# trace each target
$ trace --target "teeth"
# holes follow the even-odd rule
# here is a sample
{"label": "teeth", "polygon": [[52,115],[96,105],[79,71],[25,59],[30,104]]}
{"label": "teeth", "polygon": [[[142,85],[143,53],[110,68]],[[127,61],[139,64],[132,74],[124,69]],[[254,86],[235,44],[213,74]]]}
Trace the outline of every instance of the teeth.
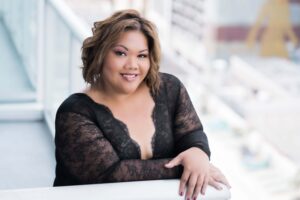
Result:
{"label": "teeth", "polygon": [[133,78],[137,76],[138,75],[132,74],[123,74],[122,76],[130,78]]}
{"label": "teeth", "polygon": [[135,79],[137,76],[137,74],[121,74],[123,78],[127,80],[127,81],[131,81],[135,80]]}

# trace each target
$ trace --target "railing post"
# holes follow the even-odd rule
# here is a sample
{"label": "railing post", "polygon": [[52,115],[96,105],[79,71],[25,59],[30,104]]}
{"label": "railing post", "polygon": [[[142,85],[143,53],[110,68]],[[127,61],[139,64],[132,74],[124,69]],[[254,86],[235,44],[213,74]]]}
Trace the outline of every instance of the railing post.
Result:
{"label": "railing post", "polygon": [[44,84],[45,70],[44,72],[45,64],[44,56],[45,50],[44,51],[45,45],[45,25],[44,27],[45,21],[45,0],[39,0],[37,8],[38,8],[38,12],[37,17],[38,15],[37,24],[37,32],[38,30],[37,37],[37,42],[36,46],[37,50],[37,54],[36,58],[37,68],[36,94],[36,98],[38,103],[45,103],[41,101],[43,101],[44,93],[44,88],[45,82]]}

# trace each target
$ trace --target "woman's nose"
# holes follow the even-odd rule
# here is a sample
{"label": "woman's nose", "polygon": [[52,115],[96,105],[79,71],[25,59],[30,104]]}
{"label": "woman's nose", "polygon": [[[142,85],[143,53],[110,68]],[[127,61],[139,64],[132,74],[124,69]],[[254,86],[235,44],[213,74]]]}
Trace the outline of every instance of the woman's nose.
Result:
{"label": "woman's nose", "polygon": [[133,57],[129,57],[127,61],[126,66],[125,66],[127,69],[134,70],[138,69],[138,60],[137,59]]}

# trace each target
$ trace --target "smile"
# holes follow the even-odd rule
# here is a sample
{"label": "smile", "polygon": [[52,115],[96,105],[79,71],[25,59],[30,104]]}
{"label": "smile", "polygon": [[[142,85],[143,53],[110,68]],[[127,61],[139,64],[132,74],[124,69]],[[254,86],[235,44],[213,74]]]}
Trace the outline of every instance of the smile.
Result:
{"label": "smile", "polygon": [[138,75],[139,74],[125,73],[121,73],[121,76],[127,81],[134,81]]}

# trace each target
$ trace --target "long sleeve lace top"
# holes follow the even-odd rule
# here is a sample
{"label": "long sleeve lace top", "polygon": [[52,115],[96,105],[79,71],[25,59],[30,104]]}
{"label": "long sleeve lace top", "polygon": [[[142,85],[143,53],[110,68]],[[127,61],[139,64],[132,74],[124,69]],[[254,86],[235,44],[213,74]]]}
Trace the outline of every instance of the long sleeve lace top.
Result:
{"label": "long sleeve lace top", "polygon": [[179,178],[182,172],[181,166],[170,169],[163,167],[166,163],[179,153],[191,147],[197,147],[203,150],[210,157],[210,152],[208,142],[201,123],[192,104],[188,94],[184,86],[175,76],[164,73],[160,73],[161,84],[158,92],[152,95],[155,104],[152,117],[155,128],[155,132],[152,139],[152,143],[153,158],[146,160],[142,160],[139,145],[130,138],[126,124],[115,118],[109,108],[105,105],[94,102],[90,97],[83,93],[75,93],[68,97],[61,105],[56,113],[55,128],[56,132],[55,136],[56,154],[56,174],[54,186],[74,185],[100,183],[145,180],[166,179]]}

